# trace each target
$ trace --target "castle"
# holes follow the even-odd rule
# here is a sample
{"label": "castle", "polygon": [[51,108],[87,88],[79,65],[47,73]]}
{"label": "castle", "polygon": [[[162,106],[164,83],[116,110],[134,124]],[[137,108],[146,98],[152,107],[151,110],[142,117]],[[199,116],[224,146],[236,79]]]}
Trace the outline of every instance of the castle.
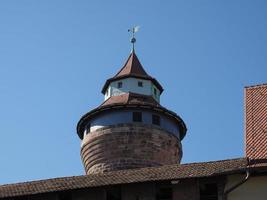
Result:
{"label": "castle", "polygon": [[163,91],[161,84],[144,70],[133,48],[126,62],[116,75],[106,81],[102,90],[104,101],[101,105],[82,116],[77,125],[77,132],[81,142],[81,156],[85,169],[86,175],[10,184],[0,186],[0,199],[15,200],[82,200],[90,199],[99,200],[203,200],[267,199],[267,137],[266,133],[267,127],[267,85],[265,84],[245,88],[245,121],[246,157],[234,159],[197,163],[179,164],[182,157],[182,147],[181,142],[185,136],[187,130],[184,121],[174,112],[167,109],[160,104],[160,96]]}
{"label": "castle", "polygon": [[107,80],[101,92],[105,95],[105,100],[100,106],[84,115],[79,122],[77,128],[78,134],[82,141],[81,153],[85,169],[87,174],[125,169],[148,167],[175,164],[180,163],[182,155],[182,150],[181,141],[184,137],[186,133],[186,128],[185,124],[181,118],[173,112],[165,108],[160,105],[160,96],[164,89],[157,80],[146,73],[138,59],[134,51],[133,51],[120,71],[113,77]]}

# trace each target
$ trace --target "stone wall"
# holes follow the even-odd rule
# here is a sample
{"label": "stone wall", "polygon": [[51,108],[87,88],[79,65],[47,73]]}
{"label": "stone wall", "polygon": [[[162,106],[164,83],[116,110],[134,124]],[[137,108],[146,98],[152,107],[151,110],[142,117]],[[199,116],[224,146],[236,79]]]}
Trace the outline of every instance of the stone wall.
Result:
{"label": "stone wall", "polygon": [[96,173],[125,169],[137,168],[155,166],[172,164],[176,164],[180,162],[182,155],[182,150],[181,143],[177,137],[172,134],[157,127],[139,124],[123,124],[121,125],[111,126],[99,129],[85,136],[82,142],[81,155],[84,165],[87,174]]}

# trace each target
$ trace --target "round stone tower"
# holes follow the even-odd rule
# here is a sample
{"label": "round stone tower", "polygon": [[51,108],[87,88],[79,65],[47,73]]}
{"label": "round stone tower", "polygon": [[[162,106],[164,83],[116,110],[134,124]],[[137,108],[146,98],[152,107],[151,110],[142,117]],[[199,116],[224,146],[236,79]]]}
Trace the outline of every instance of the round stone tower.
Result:
{"label": "round stone tower", "polygon": [[81,146],[81,156],[87,174],[99,173],[116,170],[156,166],[174,164],[179,164],[182,156],[182,148],[181,141],[184,137],[186,133],[186,128],[185,124],[181,118],[173,112],[165,108],[160,105],[160,96],[164,89],[157,80],[146,73],[138,59],[134,51],[132,51],[124,66],[114,77],[107,80],[101,92],[105,95],[105,101],[98,107],[85,114],[78,123],[77,128],[78,135],[82,141]]}

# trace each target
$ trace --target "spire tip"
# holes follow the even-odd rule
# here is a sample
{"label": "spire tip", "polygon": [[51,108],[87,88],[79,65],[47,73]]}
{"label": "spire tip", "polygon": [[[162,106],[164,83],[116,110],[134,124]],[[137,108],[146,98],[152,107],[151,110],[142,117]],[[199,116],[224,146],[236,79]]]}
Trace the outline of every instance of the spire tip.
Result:
{"label": "spire tip", "polygon": [[134,26],[133,28],[129,29],[128,28],[128,32],[131,32],[132,33],[132,37],[130,41],[132,44],[132,53],[136,52],[135,51],[135,47],[134,49],[136,41],[135,34],[138,30],[139,30],[140,26]]}

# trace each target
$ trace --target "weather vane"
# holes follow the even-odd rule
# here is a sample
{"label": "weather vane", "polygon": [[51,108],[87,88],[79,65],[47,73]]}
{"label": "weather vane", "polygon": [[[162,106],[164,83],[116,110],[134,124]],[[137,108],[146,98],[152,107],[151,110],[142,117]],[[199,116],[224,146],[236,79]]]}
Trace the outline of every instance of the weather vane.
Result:
{"label": "weather vane", "polygon": [[128,28],[128,32],[131,32],[132,33],[132,37],[130,41],[131,41],[132,45],[132,50],[134,53],[134,45],[136,41],[135,34],[138,30],[139,30],[140,26],[134,26],[133,28],[129,29]]}

